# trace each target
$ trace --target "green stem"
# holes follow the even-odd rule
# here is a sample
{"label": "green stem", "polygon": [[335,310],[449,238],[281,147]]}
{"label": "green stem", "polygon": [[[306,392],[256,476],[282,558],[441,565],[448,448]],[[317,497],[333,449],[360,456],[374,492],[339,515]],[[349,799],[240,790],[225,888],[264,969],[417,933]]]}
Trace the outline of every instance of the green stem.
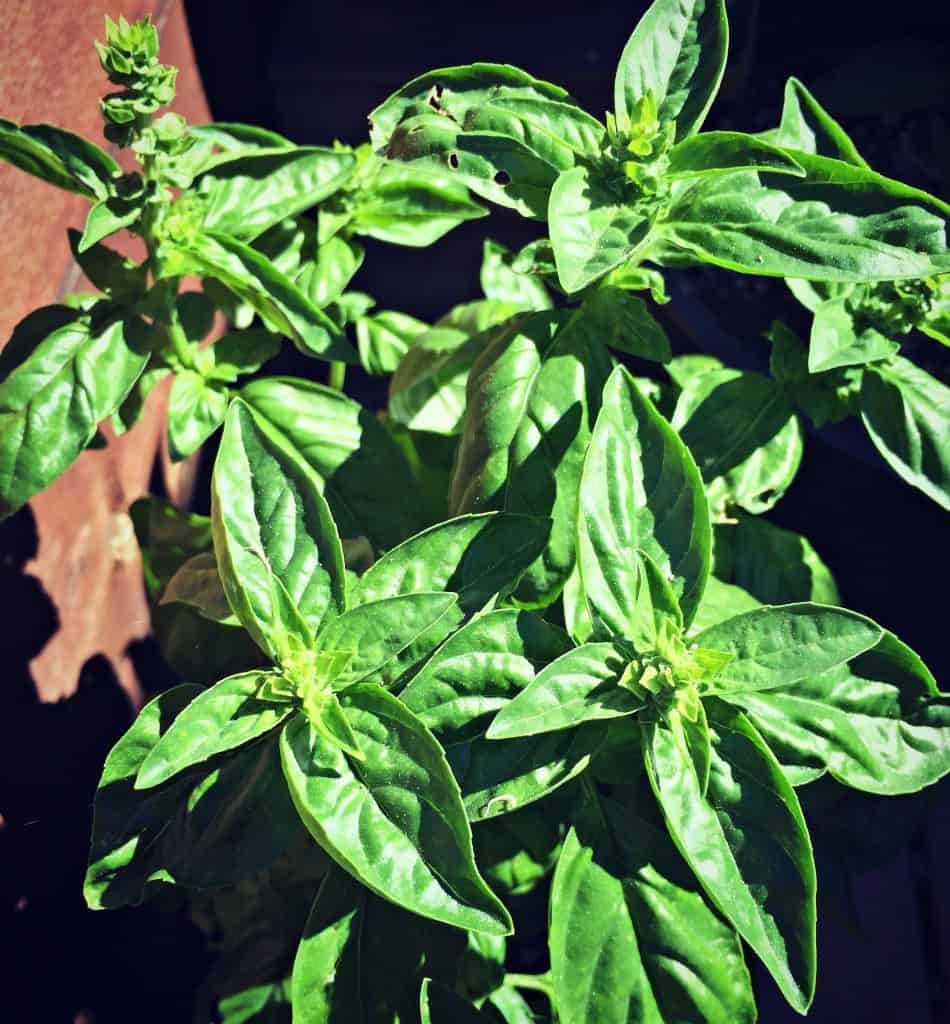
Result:
{"label": "green stem", "polygon": [[175,287],[169,289],[166,307],[167,313],[166,333],[174,353],[181,365],[186,368],[193,368],[195,363],[194,356],[194,349],[187,337],[179,319],[177,305],[177,297],[178,289],[176,280]]}
{"label": "green stem", "polygon": [[330,365],[328,383],[329,387],[341,392],[344,390],[346,371],[346,364],[340,361],[332,361]]}
{"label": "green stem", "polygon": [[554,990],[550,972],[544,974],[538,975],[511,973],[505,974],[505,983],[510,986],[523,989],[537,991],[543,993],[554,1004]]}

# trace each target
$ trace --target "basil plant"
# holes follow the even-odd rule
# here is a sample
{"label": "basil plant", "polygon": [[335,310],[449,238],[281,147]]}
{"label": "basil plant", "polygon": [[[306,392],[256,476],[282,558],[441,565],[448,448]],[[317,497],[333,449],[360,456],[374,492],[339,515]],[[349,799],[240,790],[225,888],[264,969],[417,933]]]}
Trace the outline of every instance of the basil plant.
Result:
{"label": "basil plant", "polygon": [[[512,66],[483,63],[425,72],[376,107],[362,145],[302,148],[271,132],[239,124],[191,125],[161,108],[174,99],[175,70],[159,63],[155,27],[108,20],[98,56],[116,90],[101,101],[106,139],[138,160],[125,174],[108,151],[61,128],[0,122],[0,156],[91,203],[84,229],[69,234],[74,256],[95,289],[29,314],[0,355],[0,505],[10,515],[59,476],[87,448],[133,427],[152,389],[168,378],[167,439],[173,459],[189,457],[218,432],[208,518],[148,497],[131,508],[159,645],[179,683],[150,700],[107,757],[96,797],[85,897],[91,909],[128,907],[176,886],[216,954],[195,1017],[227,1022],[734,1024],[757,1019],[746,954],[758,957],[791,1007],[806,1014],[816,991],[816,865],[798,791],[819,779],[879,796],[915,793],[950,773],[950,701],[919,656],[885,627],[840,606],[833,572],[807,538],[768,521],[804,459],[805,416],[818,426],[855,413],[900,478],[947,506],[948,404],[944,385],[897,351],[911,331],[947,343],[947,203],[870,170],[844,131],[799,81],[789,80],[779,128],[759,134],[701,130],[722,78],[729,35],[723,0],[655,0],[633,32],[617,67],[614,109],[600,122],[561,89]],[[663,325],[667,275],[700,264],[782,279],[814,318],[807,343],[782,322],[772,326],[770,374],[727,367],[709,354],[677,352]],[[482,199],[538,221],[539,238],[516,253],[486,238],[478,296],[426,324],[351,287],[365,257],[361,239],[428,247],[461,222],[488,215]],[[347,365],[390,380],[386,409],[371,411],[345,393]],[[324,382],[266,373],[285,341],[326,367]],[[122,229],[140,238],[140,263],[106,243]],[[517,971],[540,934],[548,940],[540,973]]]}

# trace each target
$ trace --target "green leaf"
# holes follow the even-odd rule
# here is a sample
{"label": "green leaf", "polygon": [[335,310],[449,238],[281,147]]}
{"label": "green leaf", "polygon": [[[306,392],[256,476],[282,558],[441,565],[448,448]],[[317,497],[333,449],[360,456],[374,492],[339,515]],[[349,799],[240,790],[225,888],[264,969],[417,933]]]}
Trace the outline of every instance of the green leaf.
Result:
{"label": "green leaf", "polygon": [[445,747],[470,739],[484,731],[488,717],[504,706],[533,680],[537,671],[570,649],[570,641],[562,631],[530,613],[513,609],[501,609],[478,616],[449,637],[431,657],[400,694],[400,699],[439,739]]}
{"label": "green leaf", "polygon": [[277,355],[280,349],[280,338],[268,331],[259,329],[252,329],[238,332],[225,334],[212,345],[199,353],[199,367],[202,374],[209,381],[233,383],[241,376],[255,372],[267,361]]}
{"label": "green leaf", "polygon": [[168,582],[161,596],[160,605],[176,603],[192,607],[204,618],[210,621],[238,625],[237,620],[230,609],[217,568],[213,553],[205,552],[192,556],[180,566]]}
{"label": "green leaf", "polygon": [[499,742],[480,738],[449,748],[447,755],[462,792],[465,808],[470,821],[476,822],[508,814],[547,796],[584,771],[606,736],[604,722],[589,722],[577,728]]}
{"label": "green leaf", "polygon": [[445,618],[454,623],[456,618],[448,614],[457,602],[455,594],[422,592],[362,603],[329,622],[321,631],[317,640],[317,655],[342,655],[343,663],[330,680],[335,690],[341,690],[358,682],[371,681],[387,688],[393,686],[403,675],[426,657],[437,644],[434,628]]}
{"label": "green leaf", "polygon": [[422,966],[426,932],[419,919],[377,897],[334,865],[324,878],[312,907],[294,961],[292,987],[295,1024],[371,1024],[375,1021],[401,1020],[416,1000]]}
{"label": "green leaf", "polygon": [[742,613],[759,607],[760,602],[747,591],[738,586],[724,582],[711,575],[708,580],[700,605],[692,624],[692,632],[697,633]]}
{"label": "green leaf", "polygon": [[903,479],[945,508],[950,509],[950,392],[945,385],[906,359],[897,356],[888,365],[866,369],[860,395],[861,417],[872,440],[892,469]]}
{"label": "green leaf", "polygon": [[169,397],[168,414],[168,431],[169,453],[173,462],[182,460],[197,450],[218,428],[224,422],[229,400],[229,393],[227,388],[208,381],[198,373],[186,370],[176,373]]}
{"label": "green leaf", "polygon": [[467,616],[479,611],[495,596],[508,594],[544,546],[550,525],[545,519],[503,513],[486,513],[481,515],[461,516],[425,530],[389,551],[365,573],[353,594],[355,604],[422,591],[449,591],[458,595],[459,608]]}
{"label": "green leaf", "polygon": [[512,208],[523,216],[544,220],[551,188],[557,176],[557,169],[518,140],[497,132],[479,131],[464,131],[444,117],[430,112],[410,119],[397,128],[386,148],[386,155],[392,159],[418,161],[443,173],[450,173],[460,183],[477,195],[504,207]]}
{"label": "green leaf", "polygon": [[466,386],[471,366],[492,340],[510,329],[504,322],[518,310],[511,304],[491,301],[472,305],[481,307],[470,330],[468,324],[451,325],[443,320],[415,339],[396,369],[389,388],[389,413],[395,421],[413,429],[448,435],[461,433],[466,407]]}
{"label": "green leaf", "polygon": [[782,387],[773,380],[760,374],[723,369],[711,371],[692,378],[683,385],[671,422],[689,448],[704,479],[710,504],[714,509],[736,505],[756,514],[766,511],[777,503],[794,480],[802,458],[803,441],[801,424]]}
{"label": "green leaf", "polygon": [[586,297],[573,329],[597,338],[600,343],[634,356],[667,364],[672,356],[669,340],[663,327],[651,314],[644,300],[625,289],[609,285],[602,285]]}
{"label": "green leaf", "polygon": [[625,122],[631,117],[638,102],[651,93],[657,106],[659,122],[663,125],[675,121],[677,141],[683,139],[698,131],[718,90],[725,64],[728,45],[728,27],[724,3],[720,0],[656,0],[640,20],[624,49],[617,68],[614,89],[614,104],[618,121]]}
{"label": "green leaf", "polygon": [[493,507],[552,518],[551,538],[540,559],[530,568],[517,592],[518,600],[527,607],[548,605],[560,591],[573,568],[575,553],[575,509],[581,469],[590,434],[590,421],[611,364],[605,348],[594,344],[573,319],[564,324],[564,316],[545,312],[531,314],[495,336],[474,364],[469,379],[464,429],[454,467],[449,499],[451,512],[481,511]]}
{"label": "green leaf", "polygon": [[616,865],[609,862],[610,835],[599,834],[594,842],[583,842],[572,829],[565,842],[553,880],[550,907],[551,972],[561,1024],[664,1024],[668,1021],[703,1021],[709,1024],[752,1024],[756,1015],[750,981],[736,934],[711,909],[667,839],[650,825],[604,800],[603,807],[621,843]]}
{"label": "green leaf", "polygon": [[345,582],[339,537],[314,472],[267,423],[256,418],[249,407],[237,399],[229,411],[212,478],[212,517],[216,558],[228,600],[237,617],[262,649],[279,663],[293,657],[294,650],[309,649],[323,618],[340,613],[345,608]]}
{"label": "green leaf", "polygon": [[142,202],[140,198],[128,199],[113,196],[99,201],[89,210],[83,232],[76,247],[81,254],[104,239],[124,228],[129,227],[139,220],[142,212]]}
{"label": "green leaf", "polygon": [[659,724],[643,725],[643,747],[648,776],[674,842],[704,888],[711,901],[758,954],[792,1007],[804,1014],[813,999],[816,973],[815,926],[816,877],[810,841],[795,793],[764,741],[741,713],[713,700],[707,703],[712,737],[712,763],[707,798],[702,797],[699,781],[688,753],[675,741],[673,732]]}
{"label": "green leaf", "polygon": [[204,216],[203,225],[206,231],[224,234],[245,242],[250,242],[281,221],[294,216],[321,202],[339,189],[351,175],[356,166],[356,159],[352,152],[314,147],[295,147],[268,152],[243,153],[231,159],[219,161],[199,176],[193,186],[193,193],[201,196]]}
{"label": "green leaf", "polygon": [[890,340],[872,327],[859,328],[845,298],[824,301],[815,309],[810,336],[808,359],[808,369],[812,374],[847,366],[860,366],[889,359],[899,351],[900,345]]}
{"label": "green leaf", "polygon": [[563,829],[559,821],[550,812],[548,802],[544,806],[534,805],[481,823],[473,832],[477,861],[483,874],[496,890],[508,895],[523,895],[534,890],[555,865],[561,845]]}
{"label": "green leaf", "polygon": [[358,320],[356,325],[357,343],[362,366],[369,374],[382,375],[395,373],[400,365],[400,361],[412,347],[428,330],[427,325],[411,316],[395,311],[382,311]]}
{"label": "green leaf", "polygon": [[620,265],[635,258],[639,250],[648,240],[650,221],[646,208],[638,204],[632,186],[616,185],[605,169],[597,166],[580,165],[560,173],[551,190],[548,212],[549,231],[553,247],[559,282],[567,293],[577,292]]}
{"label": "green leaf", "polygon": [[805,536],[778,527],[761,518],[741,517],[735,529],[733,561],[734,582],[765,604],[779,604],[786,601],[807,601],[835,605],[840,603],[838,589],[832,574]]}
{"label": "green leaf", "polygon": [[773,689],[787,686],[842,664],[876,645],[884,633],[878,625],[866,617],[844,609],[807,603],[797,603],[775,606],[767,606],[741,614],[711,627],[695,637],[696,646],[730,653],[733,657],[710,684],[712,691],[726,693]]}
{"label": "green leaf", "polygon": [[828,771],[839,783],[867,792],[893,796],[917,791],[932,784],[950,772],[950,701],[940,694],[932,674],[913,651],[890,633],[885,633],[877,645],[846,664],[807,678],[790,687],[763,694],[739,694],[728,699],[744,709],[784,768],[821,774]]}
{"label": "green leaf", "polygon": [[720,174],[738,170],[761,170],[804,177],[805,171],[792,154],[779,147],[754,136],[732,131],[711,131],[685,138],[670,150],[666,176],[673,179],[680,179]]}
{"label": "green leaf", "polygon": [[0,356],[0,516],[8,516],[59,477],[95,437],[99,423],[117,410],[146,366],[152,342],[151,331],[142,320],[129,314],[121,320],[97,306],[88,314],[62,306],[46,306],[35,311],[18,324]]}
{"label": "green leaf", "polygon": [[148,268],[146,262],[139,265],[104,245],[96,244],[80,252],[78,244],[81,237],[80,233],[70,228],[67,233],[71,250],[74,258],[87,278],[99,289],[109,294],[118,301],[135,300],[146,292]]}
{"label": "green leaf", "polygon": [[709,572],[711,544],[709,514],[700,476],[687,449],[670,425],[643,395],[627,370],[618,366],[605,387],[603,401],[584,464],[578,506],[578,560],[583,590],[595,621],[610,635],[636,636],[638,628],[636,613],[640,574],[639,549],[643,549],[670,582],[678,598],[687,626],[698,607]]}
{"label": "green leaf", "polygon": [[487,298],[512,304],[519,309],[530,311],[550,309],[553,304],[546,288],[536,277],[517,272],[512,267],[512,254],[501,244],[486,238],[483,244],[483,255],[480,273],[480,282],[483,292]]}
{"label": "green leaf", "polygon": [[621,717],[635,713],[643,707],[643,700],[618,683],[627,662],[615,647],[608,643],[589,643],[567,652],[543,669],[525,689],[498,712],[486,734],[488,740],[501,740],[534,735],[569,728],[586,721]]}
{"label": "green leaf", "polygon": [[861,167],[868,166],[856,149],[853,142],[844,130],[818,102],[801,81],[791,76],[786,82],[781,122],[779,128],[762,134],[772,143],[791,149],[836,159]]}
{"label": "green leaf", "polygon": [[224,234],[210,233],[197,235],[166,253],[170,274],[192,273],[215,279],[255,310],[269,330],[289,336],[304,354],[323,359],[353,363],[357,356],[335,323],[311,302],[309,298],[266,257],[254,249]]}
{"label": "green leaf", "polygon": [[[366,536],[376,548],[392,548],[420,528],[424,520],[414,504],[403,499],[412,489],[409,465],[386,430],[369,411],[336,390],[307,381],[283,377],[272,377],[251,382],[242,389],[242,396],[260,420],[265,421],[309,467],[325,497],[342,536],[349,538]],[[439,590],[455,588],[426,586],[416,589]]]}
{"label": "green leaf", "polygon": [[341,296],[362,264],[366,252],[360,244],[336,235],[317,247],[315,260],[304,267],[298,282],[313,304],[321,309]]}
{"label": "green leaf", "polygon": [[887,280],[930,276],[950,268],[946,237],[946,206],[925,193],[841,161],[797,152],[792,155],[808,172],[805,178],[748,171],[700,179],[677,194],[664,222],[657,228],[657,237],[701,261],[745,273],[841,282]]}
{"label": "green leaf", "polygon": [[244,746],[275,728],[295,709],[290,702],[278,704],[261,698],[261,690],[275,674],[254,671],[233,676],[200,693],[185,707],[147,755],[136,775],[135,788],[140,791],[158,786],[185,770],[208,761],[217,755]]}
{"label": "green leaf", "polygon": [[86,902],[93,910],[138,904],[159,884],[168,883],[203,888],[230,884],[268,868],[300,831],[280,771],[276,743],[257,744],[235,754],[209,772],[188,775],[168,785],[144,793],[134,790],[134,781],[145,760],[184,707],[202,692],[198,686],[184,685],[165,692],[146,705],[128,731],[119,739],[107,758],[96,795],[92,844],[84,887]]}
{"label": "green leaf", "polygon": [[422,983],[419,1000],[420,1024],[486,1024],[487,1015],[475,1007],[451,990],[432,982],[427,977]]}
{"label": "green leaf", "polygon": [[328,745],[301,716],[292,720],[282,733],[281,747],[284,769],[294,802],[307,828],[333,859],[375,893],[413,912],[458,927],[495,934],[510,934],[511,922],[507,912],[478,874],[472,850],[471,837],[460,795],[438,742],[398,700],[372,684],[351,687],[342,697],[348,720],[367,759],[354,765],[340,751]]}
{"label": "green leaf", "polygon": [[105,199],[111,192],[113,179],[121,174],[121,169],[111,156],[99,147],[78,135],[64,129],[45,124],[18,125],[5,119],[0,119],[0,158],[32,175],[59,187],[92,198]]}
{"label": "green leaf", "polygon": [[353,207],[350,228],[353,232],[393,244],[420,247],[431,245],[462,222],[487,216],[488,211],[470,198],[468,190],[463,183],[433,168],[386,162],[373,180],[371,188],[357,197]]}
{"label": "green leaf", "polygon": [[132,503],[129,512],[142,555],[146,587],[150,599],[155,598],[184,563],[194,555],[211,552],[213,543],[210,518],[196,513],[186,513],[167,501],[148,495]]}

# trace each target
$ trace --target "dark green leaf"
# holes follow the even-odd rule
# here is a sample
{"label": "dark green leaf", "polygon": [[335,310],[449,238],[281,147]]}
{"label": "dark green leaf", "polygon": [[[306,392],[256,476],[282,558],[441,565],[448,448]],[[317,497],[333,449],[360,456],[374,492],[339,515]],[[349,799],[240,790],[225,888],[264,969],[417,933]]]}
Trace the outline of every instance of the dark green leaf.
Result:
{"label": "dark green leaf", "polygon": [[750,135],[731,131],[713,131],[687,137],[670,151],[666,175],[671,178],[687,178],[717,174],[738,170],[766,170],[771,172],[804,176],[805,171],[790,153],[777,146]]}
{"label": "dark green leaf", "polygon": [[195,452],[218,428],[223,423],[228,407],[229,393],[227,388],[208,381],[198,373],[186,370],[176,373],[169,397],[168,414],[168,431],[169,451],[172,461],[180,461]]}
{"label": "dark green leaf", "polygon": [[651,314],[644,300],[625,289],[609,285],[602,285],[586,298],[578,317],[572,326],[574,330],[587,333],[602,344],[637,357],[663,363],[668,363],[672,356],[669,340],[663,327]]}
{"label": "dark green leaf", "polygon": [[519,309],[530,311],[548,309],[552,308],[552,301],[544,285],[535,277],[515,271],[512,266],[512,255],[504,246],[490,239],[485,239],[483,245],[483,255],[480,273],[480,282],[483,292],[488,299],[510,303]]}
{"label": "dark green leaf", "polygon": [[811,373],[818,373],[846,366],[858,366],[890,359],[900,348],[899,344],[890,340],[870,326],[862,328],[857,324],[845,298],[824,301],[815,308],[809,343],[808,368]]}
{"label": "dark green leaf", "polygon": [[278,661],[292,660],[296,652],[309,649],[324,617],[338,614],[345,606],[345,584],[341,546],[330,512],[320,492],[320,481],[307,464],[267,422],[258,419],[240,399],[231,405],[215,465],[212,486],[212,515],[215,551],[224,588],[235,614],[265,652]]}
{"label": "dark green leaf", "polygon": [[562,631],[530,613],[513,609],[500,609],[477,617],[446,640],[400,694],[400,698],[439,739],[444,747],[462,742],[484,731],[487,717],[503,707],[533,680],[537,671],[569,649],[570,641]]}
{"label": "dark green leaf", "polygon": [[890,633],[885,633],[877,645],[846,664],[807,678],[790,687],[767,693],[738,694],[729,700],[742,706],[784,767],[821,773],[827,771],[842,784],[867,792],[891,795],[915,792],[939,780],[950,771],[950,702],[940,695],[934,678],[916,654]]}
{"label": "dark green leaf", "polygon": [[140,218],[142,211],[141,199],[130,200],[119,197],[111,197],[99,201],[90,209],[82,235],[77,245],[77,249],[81,254],[104,239],[120,230],[131,226]]}
{"label": "dark green leaf", "polygon": [[121,169],[111,156],[91,142],[67,130],[46,124],[19,125],[0,118],[0,158],[29,173],[61,188],[80,193],[88,198],[105,198],[111,191],[113,179],[121,173]]}
{"label": "dark green leaf", "polygon": [[864,373],[860,397],[862,419],[874,443],[893,470],[908,483],[916,487],[943,507],[950,509],[950,390],[938,380],[904,358],[896,357],[888,365],[866,369]]}
{"label": "dark green leaf", "polygon": [[610,635],[636,637],[640,561],[636,552],[642,548],[674,586],[687,626],[698,607],[709,571],[711,542],[708,510],[699,473],[683,442],[638,388],[628,371],[618,366],[605,387],[604,398],[584,464],[578,507],[578,560],[583,590],[595,621]]}
{"label": "dark green leaf", "polygon": [[724,3],[720,0],[656,0],[640,20],[624,49],[617,68],[614,89],[614,104],[618,120],[625,120],[631,116],[637,103],[650,93],[656,103],[661,124],[676,122],[676,139],[683,139],[699,130],[718,89],[725,65],[728,42],[728,28]]}
{"label": "dark green leaf", "polygon": [[419,338],[423,338],[428,330],[427,325],[411,316],[394,311],[382,311],[358,320],[356,325],[357,341],[362,366],[369,374],[384,375],[396,372],[402,359]]}
{"label": "dark green leaf", "polygon": [[711,627],[696,636],[695,641],[698,647],[727,652],[733,657],[710,684],[712,690],[724,693],[753,691],[784,687],[842,664],[874,646],[884,634],[877,624],[862,615],[844,609],[808,603],[796,603],[776,606],[767,606],[741,614]]}
{"label": "dark green leaf", "polygon": [[[273,377],[252,382],[243,388],[242,397],[273,430],[278,432],[315,474],[343,537],[353,538],[365,535],[376,548],[391,548],[421,527],[423,520],[414,504],[403,499],[411,489],[408,464],[389,435],[368,410],[335,390],[311,382],[283,377]],[[453,589],[440,586],[425,586],[416,589],[436,590]]]}
{"label": "dark green leaf", "polygon": [[704,799],[690,755],[675,741],[673,732],[660,724],[645,725],[643,746],[648,775],[674,841],[714,904],[759,955],[791,1005],[804,1014],[814,994],[816,970],[815,931],[815,871],[810,841],[795,793],[765,743],[743,715],[718,701],[708,702],[713,744],[708,796]]}
{"label": "dark green leaf", "polygon": [[868,167],[844,129],[832,118],[798,79],[792,77],[786,82],[781,122],[779,128],[762,134],[771,142],[790,149],[833,158],[861,167]]}
{"label": "dark green leaf", "polygon": [[510,917],[477,872],[472,851],[471,837],[457,786],[437,741],[399,701],[371,683],[352,687],[341,698],[366,760],[352,764],[340,751],[328,745],[301,716],[292,720],[282,733],[281,750],[290,792],[305,824],[329,855],[374,892],[416,913],[459,927],[503,935],[511,931]]}

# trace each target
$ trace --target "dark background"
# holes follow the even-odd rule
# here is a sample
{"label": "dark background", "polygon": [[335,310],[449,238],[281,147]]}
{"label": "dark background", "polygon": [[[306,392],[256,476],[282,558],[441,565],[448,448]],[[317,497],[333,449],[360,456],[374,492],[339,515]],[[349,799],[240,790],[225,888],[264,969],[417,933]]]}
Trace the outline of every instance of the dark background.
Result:
{"label": "dark background", "polygon": [[[94,914],[83,909],[81,891],[92,797],[105,752],[130,720],[131,710],[104,663],[88,662],[75,697],[55,705],[38,704],[27,664],[56,628],[55,611],[23,568],[37,542],[28,508],[0,526],[0,595],[7,625],[0,635],[0,813],[0,937],[6,938],[0,1019],[21,1022],[188,1022],[195,988],[208,963],[202,940],[181,911],[160,913],[153,907]],[[626,39],[646,3],[584,3],[563,14],[556,5],[531,2],[336,4],[300,0],[194,0],[186,4],[199,65],[214,118],[263,124],[301,143],[362,142],[368,111],[409,78],[431,68],[477,60],[508,61],[568,88],[585,108],[598,115],[611,106],[613,69]],[[730,70],[706,127],[762,130],[777,123],[785,78],[794,72],[842,120],[875,170],[950,196],[950,5],[923,2],[878,7],[855,0],[739,0],[729,5],[733,36]],[[801,792],[811,810],[819,867],[819,988],[811,1020],[940,1024],[950,1019],[950,886],[943,874],[950,859],[950,797],[946,786],[889,802],[857,797],[840,804],[819,784]],[[770,519],[807,534],[838,577],[844,604],[873,616],[905,639],[946,680],[946,514],[887,470],[854,423],[808,435],[803,470]],[[380,305],[434,320],[456,303],[477,298],[477,275],[485,232],[515,247],[541,234],[540,226],[495,210],[489,220],[465,224],[432,249],[416,251],[371,243],[356,285],[377,297]],[[762,368],[768,353],[760,334],[776,316],[805,324],[781,284],[704,270],[669,275],[676,311],[663,313],[678,351],[708,349],[737,367]],[[754,965],[762,1021],[774,1024],[797,1019]],[[904,352],[947,381],[947,359],[936,342],[911,339]],[[148,690],[170,681],[154,649],[144,645],[137,658]],[[373,406],[385,401],[380,383],[351,373],[350,392]],[[314,364],[288,358],[283,370],[313,374]],[[518,966],[533,970],[537,950],[522,949]]]}

